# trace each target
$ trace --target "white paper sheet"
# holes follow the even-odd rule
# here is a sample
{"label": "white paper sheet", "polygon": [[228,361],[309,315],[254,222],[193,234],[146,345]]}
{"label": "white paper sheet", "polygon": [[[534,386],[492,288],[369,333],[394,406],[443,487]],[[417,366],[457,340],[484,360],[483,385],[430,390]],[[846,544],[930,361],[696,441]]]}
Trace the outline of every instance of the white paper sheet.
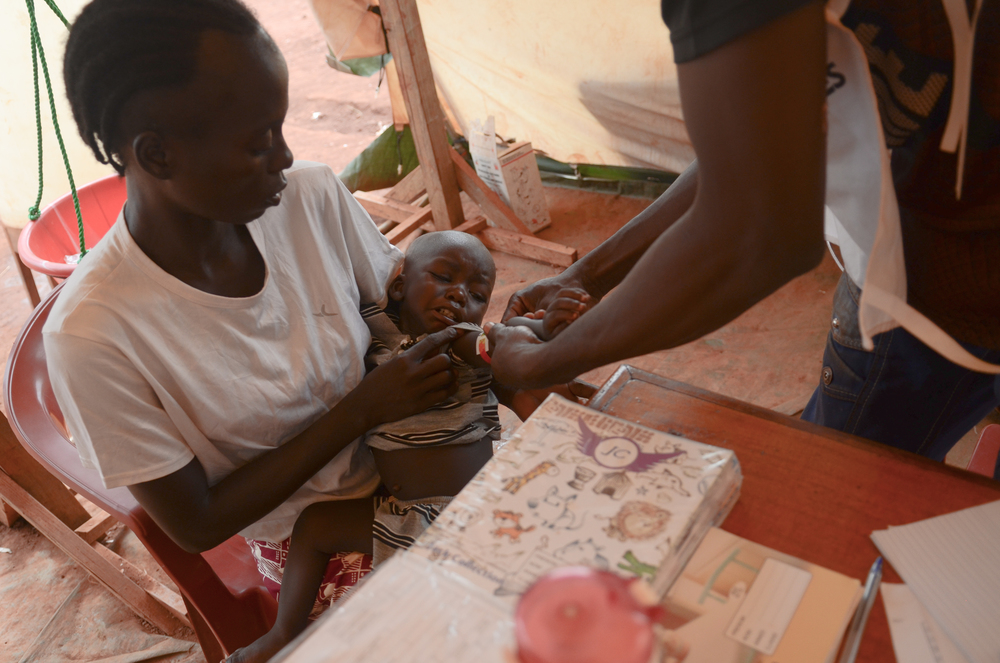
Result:
{"label": "white paper sheet", "polygon": [[1000,660],[1000,501],[903,526],[873,532],[872,539],[919,600],[971,663],[995,663]]}
{"label": "white paper sheet", "polygon": [[881,583],[881,591],[888,620],[897,663],[968,663],[968,661],[905,584]]}

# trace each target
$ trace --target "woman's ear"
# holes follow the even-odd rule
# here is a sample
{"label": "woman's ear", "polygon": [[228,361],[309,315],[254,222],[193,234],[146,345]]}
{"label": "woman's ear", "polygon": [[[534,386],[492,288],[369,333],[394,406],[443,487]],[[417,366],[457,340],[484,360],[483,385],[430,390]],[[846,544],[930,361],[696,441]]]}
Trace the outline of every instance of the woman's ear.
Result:
{"label": "woman's ear", "polygon": [[139,167],[157,179],[170,179],[171,170],[162,137],[156,131],[144,131],[135,136],[131,146],[135,161]]}
{"label": "woman's ear", "polygon": [[397,302],[402,301],[405,281],[405,274],[400,273],[392,282],[388,288],[388,295],[390,299]]}

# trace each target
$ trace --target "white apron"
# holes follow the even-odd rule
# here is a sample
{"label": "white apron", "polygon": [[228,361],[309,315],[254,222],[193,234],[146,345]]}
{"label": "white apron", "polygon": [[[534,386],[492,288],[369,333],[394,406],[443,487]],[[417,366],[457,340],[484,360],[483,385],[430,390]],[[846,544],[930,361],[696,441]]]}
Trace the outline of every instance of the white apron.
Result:
{"label": "white apron", "polygon": [[[939,327],[907,303],[907,289],[899,211],[875,93],[864,51],[854,34],[839,22],[850,0],[831,0],[827,6],[827,36],[829,72],[837,87],[828,94],[827,179],[825,231],[828,240],[840,246],[845,269],[853,281],[863,287],[859,308],[859,324],[865,349],[873,349],[873,335],[901,326],[952,363],[983,373],[1000,373],[1000,367],[975,357]],[[941,146],[942,151],[959,152],[956,195],[960,198],[971,87],[973,36],[982,0],[977,0],[971,23],[964,0],[943,0],[952,30],[956,57],[950,113]]]}

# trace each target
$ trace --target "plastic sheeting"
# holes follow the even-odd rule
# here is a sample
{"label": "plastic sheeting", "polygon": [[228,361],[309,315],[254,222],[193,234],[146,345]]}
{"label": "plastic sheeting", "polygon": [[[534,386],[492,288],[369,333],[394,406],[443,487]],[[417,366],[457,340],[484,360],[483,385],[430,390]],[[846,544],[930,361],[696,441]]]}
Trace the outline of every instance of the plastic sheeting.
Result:
{"label": "plastic sheeting", "polygon": [[[466,134],[471,121],[494,115],[499,136],[531,141],[534,148],[561,162],[655,168],[680,173],[695,156],[683,123],[673,54],[668,31],[659,14],[659,0],[608,3],[597,0],[552,0],[544,4],[528,0],[507,0],[501,3],[478,0],[419,0],[418,7],[434,74],[442,94]],[[352,21],[332,22],[328,17],[337,15],[336,7],[360,7],[366,0],[311,0],[334,53],[348,35],[359,33],[358,44],[365,43]],[[368,37],[368,45],[374,47],[375,39]]]}
{"label": "plastic sheeting", "polygon": [[[34,203],[38,188],[38,161],[28,13],[24,2],[4,3],[0,21],[0,60],[4,68],[0,81],[0,217],[5,225],[21,229],[29,222],[28,209]],[[68,31],[45,3],[35,3],[35,11],[52,82],[60,125],[77,187],[115,172],[111,167],[97,162],[91,151],[79,136],[65,93],[62,76],[62,61]],[[51,122],[51,112],[46,96],[44,79],[40,70],[39,77],[42,101],[44,192],[41,209],[70,190],[65,167]],[[58,4],[66,17],[72,21],[88,0],[59,0]]]}

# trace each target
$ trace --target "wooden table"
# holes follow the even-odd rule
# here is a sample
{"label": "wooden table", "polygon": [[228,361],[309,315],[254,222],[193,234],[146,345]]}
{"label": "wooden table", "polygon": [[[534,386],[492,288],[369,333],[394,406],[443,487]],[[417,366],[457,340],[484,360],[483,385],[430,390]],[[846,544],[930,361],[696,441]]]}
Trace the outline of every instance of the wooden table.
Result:
{"label": "wooden table", "polygon": [[[735,450],[744,474],[741,497],[721,528],[737,535],[864,581],[870,566],[879,553],[870,537],[871,531],[904,524],[1000,499],[1000,483],[941,463],[814,425],[623,365],[591,400],[591,408],[702,442]],[[886,616],[880,595],[870,616],[856,661],[883,662],[895,660]],[[901,582],[890,565],[884,575],[885,582]]]}
{"label": "wooden table", "polygon": [[[911,454],[818,426],[623,365],[589,402],[592,408],[657,429],[735,451],[745,475],[740,498],[721,528],[747,539],[864,581],[878,551],[869,536],[873,532],[1000,499],[1000,483]],[[887,621],[880,595],[873,607],[856,661],[882,663],[895,660]],[[318,628],[326,620],[320,620],[282,651],[271,663],[322,660],[323,638]],[[887,566],[884,577],[886,582],[901,582],[894,570]]]}

